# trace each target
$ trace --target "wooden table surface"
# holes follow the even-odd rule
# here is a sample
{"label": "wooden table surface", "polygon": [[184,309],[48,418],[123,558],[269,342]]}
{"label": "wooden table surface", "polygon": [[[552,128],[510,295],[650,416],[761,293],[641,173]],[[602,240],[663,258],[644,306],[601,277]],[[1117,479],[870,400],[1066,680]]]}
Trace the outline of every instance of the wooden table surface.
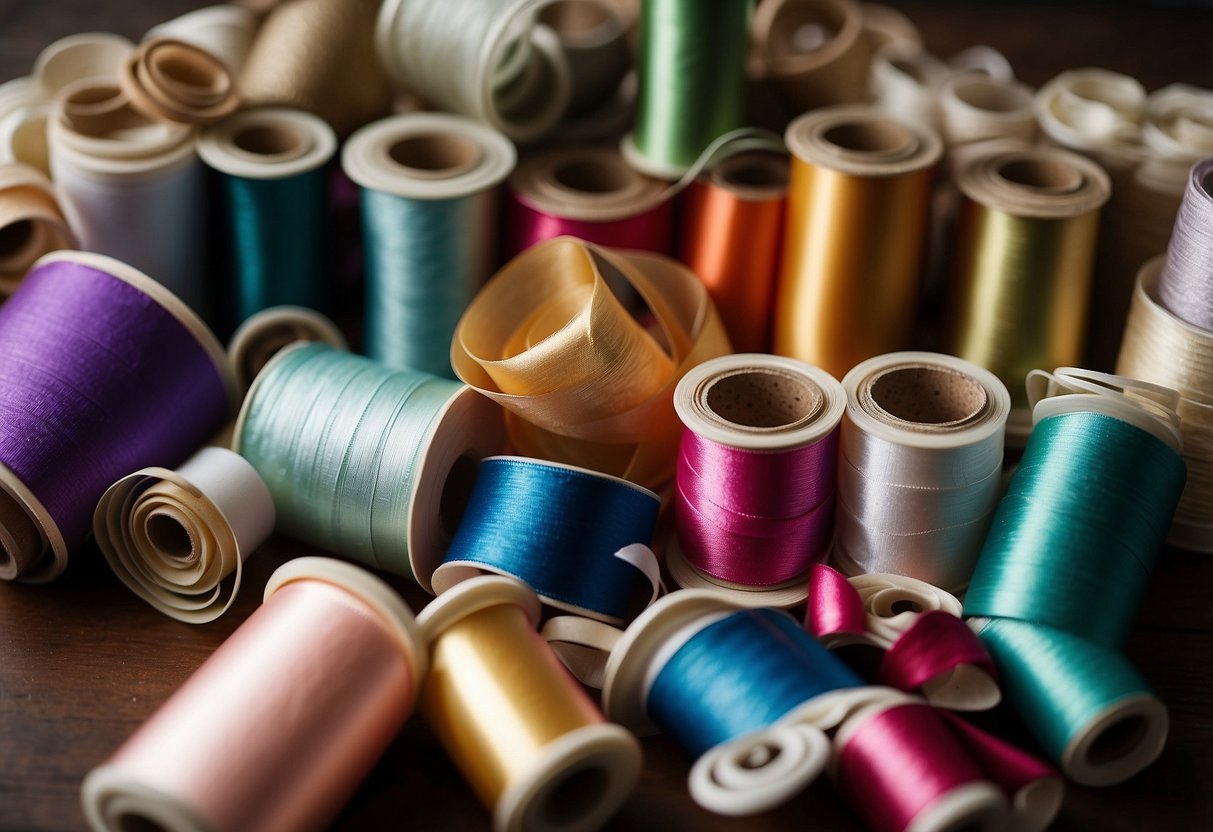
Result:
{"label": "wooden table surface", "polygon": [[[269,573],[286,559],[315,551],[280,538],[263,547],[248,563],[245,587],[233,610],[212,625],[193,627],[164,618],[123,589],[92,546],[76,554],[66,576],[48,587],[0,584],[0,830],[64,830],[84,828],[77,791],[83,774],[106,758],[253,611]],[[1171,710],[1171,736],[1162,758],[1138,777],[1108,790],[1069,786],[1057,830],[1213,829],[1213,604],[1213,558],[1171,551],[1165,554],[1126,650]],[[971,44],[986,43],[1002,50],[1024,81],[1037,86],[1068,67],[1100,66],[1135,75],[1149,90],[1177,80],[1213,88],[1213,9],[1156,9],[1128,5],[1052,6],[985,3],[898,3],[922,29],[928,49],[946,57]],[[488,829],[488,818],[423,724],[413,719],[338,819],[336,829]],[[677,830],[862,829],[824,780],[776,812],[740,821],[717,817],[696,808],[685,792],[688,761],[670,741],[660,737],[644,740],[645,770],[639,786],[608,828]],[[0,80],[26,73],[38,51],[54,39],[76,31],[109,30],[135,37],[160,20],[201,4],[187,0],[3,0],[0,4]],[[416,610],[428,597],[405,580],[389,578]]]}

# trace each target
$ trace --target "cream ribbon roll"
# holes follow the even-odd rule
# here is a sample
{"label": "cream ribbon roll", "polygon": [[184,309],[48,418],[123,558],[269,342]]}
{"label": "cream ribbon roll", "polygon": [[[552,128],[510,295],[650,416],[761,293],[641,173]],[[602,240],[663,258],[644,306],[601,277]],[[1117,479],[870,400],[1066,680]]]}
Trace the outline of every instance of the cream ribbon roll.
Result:
{"label": "cream ribbon roll", "polygon": [[42,99],[49,102],[57,98],[64,89],[76,82],[89,79],[116,81],[120,73],[122,64],[135,47],[129,40],[116,34],[99,32],[89,32],[70,35],[54,42],[45,48],[36,58],[32,73]]}
{"label": "cream ribbon roll", "polygon": [[982,73],[958,73],[944,82],[939,92],[939,109],[942,132],[950,154],[967,145],[1000,139],[1015,139],[1030,143],[1035,139],[1038,129],[1034,107],[1034,94],[1032,89],[1021,82],[996,79]]}
{"label": "cream ribbon roll", "polygon": [[0,299],[14,291],[27,271],[39,257],[54,250],[75,248],[76,243],[56,200],[51,182],[38,171],[24,164],[14,162],[0,165]]}
{"label": "cream ribbon roll", "polygon": [[1000,495],[1004,432],[1011,401],[1006,388],[991,372],[950,355],[908,352],[879,356],[857,365],[842,381],[848,397],[840,444],[835,560],[843,573],[884,572],[906,575],[946,589],[965,587],[976,563],[991,516]]}
{"label": "cream ribbon roll", "polygon": [[243,560],[272,534],[275,519],[273,499],[257,471],[239,455],[225,448],[209,447],[199,451],[175,471],[148,467],[121,479],[103,494],[94,517],[94,534],[108,563],[125,585],[159,611],[186,623],[206,623],[220,616],[230,607],[240,589]]}
{"label": "cream ribbon roll", "polygon": [[237,328],[229,342],[227,352],[235,374],[236,382],[241,390],[247,391],[260,371],[281,349],[296,342],[320,342],[339,350],[348,350],[348,345],[344,335],[331,319],[307,307],[291,306],[275,306],[250,316]]}
{"label": "cream ribbon roll", "polygon": [[148,31],[144,36],[144,40],[161,37],[174,38],[197,46],[222,61],[234,78],[238,77],[250,51],[258,28],[258,16],[250,9],[236,4],[223,4],[199,8],[159,24]]}
{"label": "cream ribbon roll", "polygon": [[205,124],[220,120],[235,111],[240,101],[233,76],[225,63],[202,48],[185,41],[168,37],[157,37],[145,41],[124,61],[119,78],[121,88],[135,109],[152,119],[187,124]]}

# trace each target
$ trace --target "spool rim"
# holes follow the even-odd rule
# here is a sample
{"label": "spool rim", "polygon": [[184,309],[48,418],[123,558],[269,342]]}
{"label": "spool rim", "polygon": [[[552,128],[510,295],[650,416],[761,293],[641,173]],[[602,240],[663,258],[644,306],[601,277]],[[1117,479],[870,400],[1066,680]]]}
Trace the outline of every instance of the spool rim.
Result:
{"label": "spool rim", "polygon": [[249,359],[264,341],[284,329],[307,333],[311,338],[301,337],[287,343],[283,348],[297,342],[316,342],[326,344],[338,350],[348,350],[348,345],[344,336],[332,320],[320,313],[307,307],[288,305],[280,305],[261,310],[248,318],[238,326],[228,343],[227,355],[241,389],[249,389],[256,376],[269,362],[268,358],[251,376],[247,371],[251,368]]}
{"label": "spool rim", "polygon": [[[16,571],[13,578],[29,583],[46,583],[59,576],[67,566],[69,559],[66,543],[56,523],[41,501],[17,476],[4,462],[0,460],[0,488],[26,516],[37,531],[42,545],[38,554],[30,561],[24,564],[10,551],[9,557]],[[46,558],[50,548],[50,559]]]}
{"label": "spool rim", "polygon": [[[197,139],[197,153],[206,165],[227,175],[260,180],[276,180],[300,175],[321,168],[335,155],[338,144],[335,132],[323,119],[305,111],[284,107],[261,107],[241,111],[204,130]],[[308,144],[297,154],[258,154],[239,148],[235,140],[242,131],[256,128],[268,129],[279,128],[296,131]]]}
{"label": "spool rim", "polygon": [[[1169,728],[1169,716],[1165,707],[1154,695],[1139,693],[1116,700],[1107,705],[1084,725],[1068,742],[1061,754],[1060,765],[1065,774],[1078,783],[1089,786],[1110,786],[1128,779],[1155,761],[1163,751]],[[1138,718],[1144,721],[1143,730],[1130,749],[1117,759],[1103,763],[1090,761],[1087,756],[1103,731],[1126,719]]]}
{"label": "spool rim", "polygon": [[498,606],[511,605],[519,607],[527,618],[529,628],[534,629],[540,618],[541,611],[539,599],[527,585],[516,579],[495,575],[476,576],[460,582],[428,604],[417,616],[417,624],[423,639],[422,644],[431,645],[448,629],[463,619],[483,610]]}
{"label": "spool rim", "polygon": [[[910,175],[932,168],[942,157],[943,141],[933,129],[913,123],[865,105],[843,105],[814,109],[793,120],[786,129],[784,136],[789,152],[800,162],[822,167],[848,175],[866,177],[886,177]],[[876,152],[846,149],[825,138],[826,133],[842,127],[875,128],[893,128],[906,135],[909,141],[896,148]]]}
{"label": "spool rim", "polygon": [[808,578],[812,565],[800,574],[790,579],[771,586],[753,587],[726,581],[701,571],[688,561],[676,536],[672,536],[666,548],[665,557],[666,568],[674,582],[683,590],[709,591],[739,606],[750,607],[772,607],[782,609],[791,609],[804,601],[808,596]]}
{"label": "spool rim", "polygon": [[85,816],[94,830],[123,829],[120,821],[123,816],[132,815],[145,817],[167,829],[183,832],[217,832],[210,823],[195,813],[195,809],[178,797],[150,786],[139,779],[129,775],[117,764],[106,763],[89,771],[82,782],[80,797]]}

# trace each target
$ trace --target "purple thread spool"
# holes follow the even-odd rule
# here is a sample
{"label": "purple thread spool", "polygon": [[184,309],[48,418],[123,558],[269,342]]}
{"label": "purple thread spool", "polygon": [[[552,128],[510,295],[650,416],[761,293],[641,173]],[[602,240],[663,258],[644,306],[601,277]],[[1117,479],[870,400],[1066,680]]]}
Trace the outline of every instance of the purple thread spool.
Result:
{"label": "purple thread spool", "polygon": [[150,464],[173,468],[217,432],[229,414],[235,388],[221,345],[196,315],[164,287],[128,265],[103,255],[58,251],[37,260],[20,287],[0,309],[0,578],[47,582],[62,572],[70,554],[87,539],[98,499],[111,483]]}

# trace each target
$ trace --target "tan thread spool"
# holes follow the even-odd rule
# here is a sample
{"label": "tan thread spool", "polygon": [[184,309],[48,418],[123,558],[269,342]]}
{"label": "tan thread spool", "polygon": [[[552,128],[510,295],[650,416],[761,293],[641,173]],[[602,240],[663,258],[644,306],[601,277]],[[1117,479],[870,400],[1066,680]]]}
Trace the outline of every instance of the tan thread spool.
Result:
{"label": "tan thread spool", "polygon": [[177,39],[162,37],[145,41],[125,61],[120,78],[121,88],[135,109],[153,119],[189,124],[205,124],[220,120],[235,111],[240,102],[233,78],[222,62],[201,48]]}

